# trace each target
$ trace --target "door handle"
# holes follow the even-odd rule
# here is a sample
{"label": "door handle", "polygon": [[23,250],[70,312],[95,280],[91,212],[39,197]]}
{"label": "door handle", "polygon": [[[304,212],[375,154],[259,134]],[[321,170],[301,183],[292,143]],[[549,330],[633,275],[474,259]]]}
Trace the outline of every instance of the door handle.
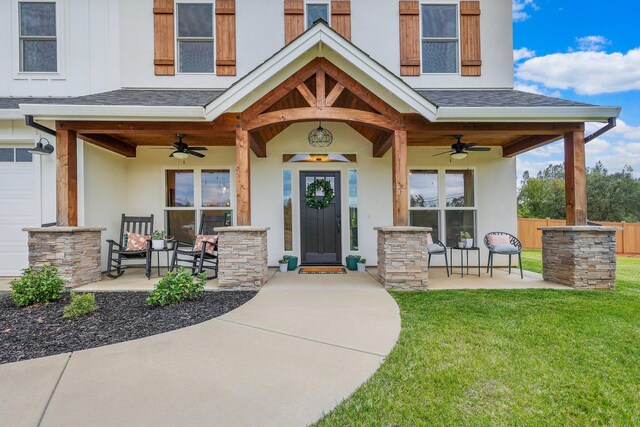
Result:
{"label": "door handle", "polygon": [[337,215],[337,230],[340,235],[341,232],[341,216],[339,215]]}

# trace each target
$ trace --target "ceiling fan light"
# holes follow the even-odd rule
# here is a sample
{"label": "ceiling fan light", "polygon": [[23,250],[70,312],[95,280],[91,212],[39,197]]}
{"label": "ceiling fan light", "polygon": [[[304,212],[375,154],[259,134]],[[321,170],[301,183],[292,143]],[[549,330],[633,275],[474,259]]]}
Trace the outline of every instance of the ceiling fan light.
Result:
{"label": "ceiling fan light", "polygon": [[176,151],[172,153],[171,156],[180,160],[184,160],[188,158],[189,155],[187,153],[179,151]]}
{"label": "ceiling fan light", "polygon": [[469,153],[463,152],[455,152],[450,155],[451,158],[455,160],[461,160],[466,158],[468,154]]}

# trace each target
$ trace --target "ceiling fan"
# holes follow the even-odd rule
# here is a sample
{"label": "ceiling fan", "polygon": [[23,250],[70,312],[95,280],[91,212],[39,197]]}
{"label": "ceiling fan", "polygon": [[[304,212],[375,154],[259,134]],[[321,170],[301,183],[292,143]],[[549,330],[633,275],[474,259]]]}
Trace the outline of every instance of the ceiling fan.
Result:
{"label": "ceiling fan", "polygon": [[183,142],[184,134],[177,134],[178,141],[177,141],[172,144],[173,148],[168,148],[162,147],[162,149],[170,149],[174,150],[169,157],[173,157],[182,160],[186,159],[190,155],[200,158],[204,158],[206,156],[198,151],[207,151],[207,147],[192,147],[187,144]]}
{"label": "ceiling fan", "polygon": [[479,152],[482,151],[489,151],[492,149],[488,147],[477,147],[477,143],[463,143],[461,140],[463,136],[461,135],[455,135],[454,138],[456,138],[457,142],[451,145],[450,149],[444,149],[444,152],[433,155],[433,157],[442,155],[449,154],[452,159],[458,160],[466,158],[468,154],[468,152],[473,151]]}

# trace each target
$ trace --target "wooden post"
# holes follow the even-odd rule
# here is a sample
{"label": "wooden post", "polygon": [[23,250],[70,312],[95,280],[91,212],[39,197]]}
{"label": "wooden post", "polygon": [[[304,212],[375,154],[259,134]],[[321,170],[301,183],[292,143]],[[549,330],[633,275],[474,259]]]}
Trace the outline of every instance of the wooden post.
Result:
{"label": "wooden post", "polygon": [[409,225],[408,210],[408,198],[407,191],[408,185],[407,156],[407,135],[406,131],[394,131],[392,143],[392,163],[393,185],[393,226],[405,226]]}
{"label": "wooden post", "polygon": [[565,159],[565,184],[566,206],[566,224],[569,226],[578,226],[587,224],[586,206],[587,199],[586,184],[586,174],[585,153],[584,130],[569,132],[564,137]]}
{"label": "wooden post", "polygon": [[236,175],[237,211],[237,226],[246,226],[251,225],[250,192],[250,147],[248,131],[238,128],[236,131]]}
{"label": "wooden post", "polygon": [[77,134],[74,130],[56,129],[56,220],[58,226],[78,226],[77,168]]}

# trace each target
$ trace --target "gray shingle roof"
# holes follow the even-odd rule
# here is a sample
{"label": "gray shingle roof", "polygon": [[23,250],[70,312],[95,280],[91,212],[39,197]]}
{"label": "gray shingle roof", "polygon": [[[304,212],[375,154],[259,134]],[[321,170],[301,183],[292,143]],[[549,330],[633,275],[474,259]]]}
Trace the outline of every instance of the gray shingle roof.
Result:
{"label": "gray shingle roof", "polygon": [[516,90],[504,89],[496,90],[416,90],[419,94],[438,107],[583,107],[592,105],[583,103],[559,99]]}
{"label": "gray shingle roof", "polygon": [[0,109],[17,109],[19,104],[50,104],[73,105],[118,105],[149,106],[191,106],[204,107],[221,95],[225,90],[211,90],[207,89],[199,90],[132,89],[121,89],[113,91],[77,97],[55,98],[0,98]]}

